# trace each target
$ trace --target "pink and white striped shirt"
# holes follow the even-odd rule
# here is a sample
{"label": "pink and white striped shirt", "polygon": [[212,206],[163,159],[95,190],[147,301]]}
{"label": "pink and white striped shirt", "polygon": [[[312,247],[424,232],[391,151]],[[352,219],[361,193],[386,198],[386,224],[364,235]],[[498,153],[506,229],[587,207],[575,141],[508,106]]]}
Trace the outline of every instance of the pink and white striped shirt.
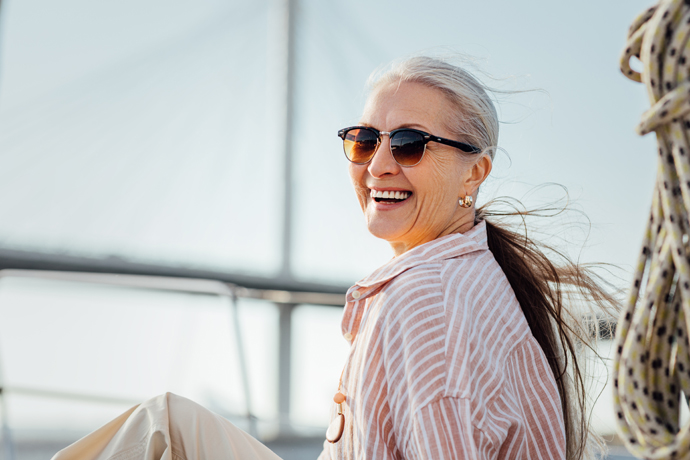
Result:
{"label": "pink and white striped shirt", "polygon": [[565,433],[560,401],[554,378],[543,352],[532,334],[507,279],[487,247],[485,223],[481,222],[464,234],[452,234],[417,247],[395,258],[348,290],[342,325],[343,334],[351,343],[351,350],[343,373],[342,388],[348,399],[343,406],[346,422],[343,438],[336,444],[325,443],[319,460],[408,459],[565,459]]}

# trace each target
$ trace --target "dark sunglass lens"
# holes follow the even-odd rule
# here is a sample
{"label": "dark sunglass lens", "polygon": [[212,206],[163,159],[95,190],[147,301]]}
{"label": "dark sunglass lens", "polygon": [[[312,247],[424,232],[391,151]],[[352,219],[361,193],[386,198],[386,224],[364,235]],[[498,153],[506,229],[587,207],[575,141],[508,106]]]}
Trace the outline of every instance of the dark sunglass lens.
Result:
{"label": "dark sunglass lens", "polygon": [[399,131],[394,133],[390,140],[391,144],[391,149],[393,156],[398,163],[403,166],[413,166],[419,163],[423,156],[425,148],[425,143],[422,134],[412,131]]}
{"label": "dark sunglass lens", "polygon": [[357,128],[351,130],[346,133],[343,140],[344,150],[346,155],[349,160],[355,163],[362,164],[366,163],[371,160],[376,151],[378,143],[378,137],[372,130]]}

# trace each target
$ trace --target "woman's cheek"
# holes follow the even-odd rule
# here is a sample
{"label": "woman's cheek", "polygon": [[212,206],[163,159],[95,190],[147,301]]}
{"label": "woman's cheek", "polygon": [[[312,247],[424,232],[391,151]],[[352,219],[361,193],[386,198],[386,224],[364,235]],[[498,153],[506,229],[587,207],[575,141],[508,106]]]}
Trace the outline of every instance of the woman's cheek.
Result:
{"label": "woman's cheek", "polygon": [[367,206],[367,196],[366,192],[362,191],[361,191],[359,192],[358,193],[358,198],[362,211],[365,211]]}
{"label": "woman's cheek", "polygon": [[367,188],[362,187],[357,183],[353,183],[355,189],[355,193],[361,208],[364,212],[366,210],[368,194],[369,192]]}

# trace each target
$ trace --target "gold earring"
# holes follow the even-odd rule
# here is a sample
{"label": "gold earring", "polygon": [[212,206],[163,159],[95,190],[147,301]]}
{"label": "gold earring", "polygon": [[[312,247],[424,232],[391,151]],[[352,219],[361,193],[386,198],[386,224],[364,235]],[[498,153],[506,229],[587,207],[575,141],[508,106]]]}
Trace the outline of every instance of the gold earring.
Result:
{"label": "gold earring", "polygon": [[471,195],[467,195],[463,198],[459,198],[459,205],[462,207],[469,208],[471,207],[473,203],[473,199]]}

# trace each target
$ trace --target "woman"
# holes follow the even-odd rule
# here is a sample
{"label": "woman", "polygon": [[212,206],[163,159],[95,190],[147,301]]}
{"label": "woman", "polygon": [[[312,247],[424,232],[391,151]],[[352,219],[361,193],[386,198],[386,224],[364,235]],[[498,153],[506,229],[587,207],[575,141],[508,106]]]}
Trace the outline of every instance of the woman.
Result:
{"label": "woman", "polygon": [[[498,138],[498,119],[493,105],[482,85],[464,70],[431,58],[417,57],[401,62],[374,79],[359,126],[340,130],[350,164],[349,171],[370,233],[391,243],[396,258],[348,290],[342,330],[352,341],[352,349],[342,378],[343,412],[348,423],[341,441],[325,448],[321,458],[575,458],[583,457],[588,433],[579,371],[572,341],[578,330],[565,323],[560,282],[579,288],[585,296],[604,303],[612,301],[577,265],[554,266],[529,239],[488,223],[474,207],[479,187],[489,174]],[[573,382],[564,371],[569,359],[573,365]],[[587,342],[586,333],[577,338]]]}
{"label": "woman", "polygon": [[[340,379],[331,427],[320,459],[533,459],[577,459],[586,457],[588,432],[580,371],[575,359],[574,340],[588,340],[587,334],[566,323],[561,290],[563,284],[578,288],[585,296],[602,304],[610,300],[583,269],[569,262],[556,267],[531,240],[484,220],[485,212],[474,208],[480,185],[490,173],[498,136],[498,119],[493,105],[483,86],[464,70],[433,58],[417,57],[398,63],[372,81],[370,95],[358,126],[341,130],[350,175],[370,233],[389,242],[396,257],[348,290],[342,326],[343,334],[351,343],[351,351]],[[277,458],[270,451],[223,419],[182,398],[166,394],[133,409],[94,434],[58,453],[56,459],[159,458],[251,458]]]}

